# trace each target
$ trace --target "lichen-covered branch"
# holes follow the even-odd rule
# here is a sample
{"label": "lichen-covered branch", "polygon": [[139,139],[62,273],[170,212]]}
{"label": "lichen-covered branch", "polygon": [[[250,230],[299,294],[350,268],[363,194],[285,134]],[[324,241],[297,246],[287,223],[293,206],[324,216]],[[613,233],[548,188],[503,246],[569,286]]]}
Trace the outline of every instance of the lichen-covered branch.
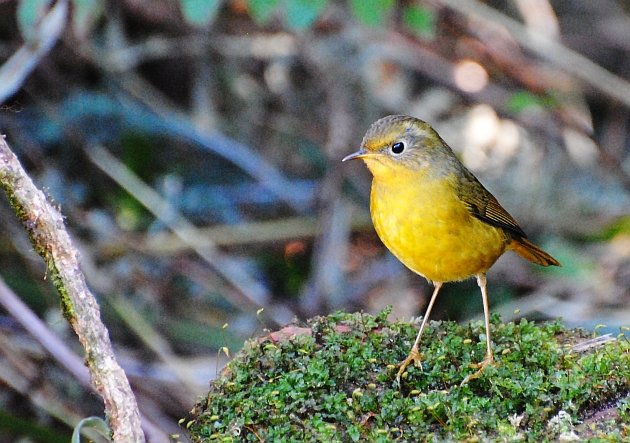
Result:
{"label": "lichen-covered branch", "polygon": [[94,297],[88,289],[83,275],[79,267],[78,252],[73,246],[65,227],[62,215],[48,200],[42,191],[36,188],[9,147],[4,137],[0,134],[0,185],[5,191],[12,206],[28,233],[35,250],[44,258],[55,286],[59,292],[64,315],[78,336],[86,352],[86,360],[94,387],[104,400],[105,412],[112,430],[114,441],[124,443],[144,442],[145,438],[140,425],[140,417],[136,401],[124,372],[115,359],[107,330],[101,321],[99,307]]}

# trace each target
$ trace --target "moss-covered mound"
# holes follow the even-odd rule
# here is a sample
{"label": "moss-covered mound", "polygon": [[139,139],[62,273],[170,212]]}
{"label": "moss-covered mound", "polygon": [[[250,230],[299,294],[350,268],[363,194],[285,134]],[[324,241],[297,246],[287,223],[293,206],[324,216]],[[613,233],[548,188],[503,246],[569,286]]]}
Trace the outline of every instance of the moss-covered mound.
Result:
{"label": "moss-covered mound", "polygon": [[187,425],[194,442],[231,441],[376,441],[538,441],[602,439],[606,441],[630,441],[630,343],[624,335],[601,345],[575,346],[594,337],[582,331],[567,331],[558,323],[539,325],[525,320],[504,324],[494,317],[492,327],[496,365],[487,369],[480,378],[460,387],[462,380],[484,356],[483,324],[479,323],[461,326],[451,322],[433,322],[425,332],[421,346],[424,357],[423,371],[410,365],[400,387],[395,380],[397,365],[407,354],[417,330],[406,322],[389,323],[384,312],[377,316],[340,313],[312,319],[306,327],[291,326],[249,342],[214,383],[207,397],[196,406]]}

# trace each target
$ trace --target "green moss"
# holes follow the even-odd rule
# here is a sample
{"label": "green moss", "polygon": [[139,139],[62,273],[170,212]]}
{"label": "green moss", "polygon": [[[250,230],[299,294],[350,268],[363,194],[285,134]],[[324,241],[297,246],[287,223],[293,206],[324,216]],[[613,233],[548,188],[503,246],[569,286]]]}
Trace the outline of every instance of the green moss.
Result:
{"label": "green moss", "polygon": [[[20,199],[15,194],[14,190],[17,185],[13,182],[8,180],[4,177],[0,177],[0,186],[5,192],[8,198],[10,204],[13,208],[17,217],[23,224],[28,234],[34,249],[44,260],[52,278],[53,283],[59,292],[63,314],[67,321],[73,323],[76,315],[74,305],[60,276],[59,271],[51,253],[52,241],[46,237],[46,232],[39,227],[40,220],[30,212],[25,209]],[[52,199],[48,196],[49,204],[51,204]]]}
{"label": "green moss", "polygon": [[[551,441],[582,431],[584,438],[624,439],[630,437],[630,415],[627,397],[630,377],[630,344],[626,336],[582,355],[571,351],[571,345],[589,336],[583,331],[566,331],[559,322],[541,325],[526,321],[502,324],[496,316],[492,318],[493,339],[497,365],[487,368],[482,377],[460,387],[463,377],[474,371],[473,364],[482,360],[485,352],[482,322],[461,326],[451,322],[433,322],[424,334],[421,349],[425,358],[422,370],[410,366],[399,387],[395,379],[397,364],[406,356],[417,330],[407,323],[386,321],[386,311],[376,317],[365,314],[338,313],[312,319],[307,328],[289,327],[277,333],[250,341],[213,384],[208,396],[195,407],[188,425],[193,442],[230,441],[428,441],[441,440],[474,441]],[[615,406],[616,428],[578,429],[580,423],[612,401]]]}
{"label": "green moss", "polygon": [[54,284],[58,291],[60,296],[61,305],[63,317],[67,320],[72,326],[76,319],[76,314],[74,306],[72,299],[69,295],[67,290],[63,282],[59,276],[58,270],[52,266],[48,266],[53,276]]}

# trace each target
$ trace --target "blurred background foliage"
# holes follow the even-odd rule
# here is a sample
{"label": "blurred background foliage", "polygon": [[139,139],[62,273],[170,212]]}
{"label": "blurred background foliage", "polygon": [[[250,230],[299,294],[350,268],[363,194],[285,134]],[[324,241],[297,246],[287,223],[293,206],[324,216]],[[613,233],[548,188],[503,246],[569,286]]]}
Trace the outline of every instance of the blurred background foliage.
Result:
{"label": "blurred background foliage", "polygon": [[[153,424],[150,441],[163,442],[174,432],[187,439],[176,424],[245,339],[293,320],[339,309],[375,312],[391,304],[398,319],[419,315],[431,288],[427,283],[402,267],[383,247],[372,230],[368,210],[369,176],[362,164],[340,164],[340,159],[357,148],[370,122],[389,113],[407,113],[429,121],[534,239],[563,263],[562,269],[539,269],[507,253],[489,272],[491,307],[506,320],[520,316],[536,319],[562,317],[570,325],[593,329],[602,323],[613,332],[630,322],[630,2],[618,0],[407,1],[381,0],[0,0],[0,129],[38,185],[60,206],[81,256],[88,283],[98,296],[114,345],[135,389],[142,412]],[[1,205],[0,274],[5,283],[0,311],[0,441],[65,441],[80,418],[103,413],[99,399],[73,380],[51,348],[31,338],[32,322],[21,320],[13,313],[17,295],[45,324],[46,330],[83,355],[59,310],[58,298],[7,202]],[[434,310],[434,317],[464,320],[480,316],[482,306],[474,282],[447,285]]]}

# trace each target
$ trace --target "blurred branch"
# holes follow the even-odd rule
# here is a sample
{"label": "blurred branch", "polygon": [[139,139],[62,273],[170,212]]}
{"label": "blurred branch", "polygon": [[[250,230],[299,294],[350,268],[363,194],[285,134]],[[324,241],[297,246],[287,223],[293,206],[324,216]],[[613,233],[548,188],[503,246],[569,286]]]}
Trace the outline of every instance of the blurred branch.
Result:
{"label": "blurred branch", "polygon": [[[323,228],[314,217],[292,217],[267,221],[260,221],[246,222],[233,225],[225,225],[197,228],[201,238],[197,244],[204,248],[209,241],[219,246],[233,246],[257,243],[271,243],[281,241],[286,241],[299,238],[311,238],[321,233]],[[146,252],[162,255],[177,253],[190,249],[189,245],[183,242],[175,235],[168,233],[158,233],[148,238],[140,245],[140,249]],[[371,230],[371,222],[366,212],[353,209],[353,216],[351,222],[352,230]]]}
{"label": "blurred branch", "polygon": [[203,133],[209,133],[217,127],[217,110],[215,92],[218,89],[216,81],[213,77],[213,72],[210,68],[210,63],[205,58],[199,57],[194,65],[194,73],[191,80],[192,84],[190,95],[192,121],[196,129]]}
{"label": "blurred branch", "polygon": [[203,393],[203,386],[199,386],[194,382],[195,378],[187,366],[173,352],[170,343],[159,334],[155,329],[128,300],[123,297],[110,297],[108,301],[128,327],[133,330],[137,337],[162,360],[177,378],[182,386],[187,390],[187,398],[192,398]]}
{"label": "blurred branch", "polygon": [[[160,91],[153,87],[140,76],[131,71],[127,71],[122,76],[119,70],[126,62],[120,59],[121,49],[113,49],[108,52],[87,45],[78,49],[80,53],[105,72],[110,74],[110,78],[121,86],[131,96],[147,107],[161,119],[161,125],[168,127],[170,136],[177,136],[192,142],[206,150],[222,157],[229,161],[254,178],[298,212],[302,212],[307,208],[306,204],[295,191],[290,180],[279,170],[249,146],[231,138],[217,131],[207,132],[199,131],[194,125],[189,117],[177,111],[175,106]],[[117,64],[114,68],[108,61],[108,54],[116,55]],[[169,42],[163,42],[167,51]],[[130,66],[135,65],[131,59]]]}
{"label": "blurred branch", "polygon": [[[226,255],[221,253],[212,241],[203,238],[198,229],[154,190],[138,178],[134,173],[102,147],[93,147],[86,153],[94,164],[117,183],[170,229],[200,257],[227,281],[240,291],[249,305],[253,308],[267,307],[270,300],[270,294],[267,288],[249,274],[245,268],[235,260]],[[283,323],[283,319],[275,317],[271,312],[272,318],[279,323]]]}
{"label": "blurred branch", "polygon": [[[57,337],[46,325],[6,284],[0,277],[0,305],[34,337],[58,363],[67,369],[81,385],[89,389],[94,388],[90,383],[89,373],[83,361],[71,350],[67,344]],[[142,426],[150,443],[169,442],[168,436],[143,415],[142,420]],[[30,393],[34,403],[44,409],[52,415],[65,422],[71,427],[75,426],[82,417],[75,417],[70,422],[52,412],[61,410],[60,406],[52,406],[43,399]],[[92,436],[90,429],[83,429],[86,435]]]}
{"label": "blurred branch", "polygon": [[584,56],[542,33],[530,32],[526,26],[496,10],[476,0],[438,0],[443,4],[462,14],[473,17],[505,27],[519,43],[554,65],[589,84],[593,88],[630,107],[630,83],[608,71]]}
{"label": "blurred branch", "polygon": [[124,372],[117,363],[112,349],[107,330],[101,321],[98,304],[89,290],[79,266],[77,253],[64,226],[63,218],[59,211],[50,204],[43,192],[36,188],[7,144],[4,137],[0,135],[0,183],[17,215],[24,225],[35,249],[46,262],[54,284],[59,292],[64,315],[76,333],[86,352],[86,359],[94,387],[104,400],[106,414],[115,442],[128,443],[145,441],[136,401]]}
{"label": "blurred branch", "polygon": [[309,313],[313,313],[342,301],[344,264],[347,260],[348,248],[348,240],[351,228],[351,210],[341,197],[341,190],[343,179],[340,160],[352,141],[352,132],[353,122],[351,105],[352,101],[350,83],[338,65],[339,48],[335,45],[330,45],[335,49],[316,43],[304,48],[304,55],[309,66],[325,91],[328,110],[327,129],[327,138],[324,150],[328,165],[319,192],[320,203],[322,207],[319,218],[320,233],[315,240],[315,248],[313,256],[310,282],[304,298],[304,305]]}
{"label": "blurred branch", "polygon": [[[44,383],[13,364],[17,361],[24,363],[25,356],[13,354],[11,363],[6,358],[0,358],[0,382],[3,387],[3,393],[7,394],[7,387],[19,393],[38,410],[39,415],[43,412],[71,429],[78,424],[83,417],[63,400],[63,396],[59,390],[52,389],[48,382]],[[80,432],[92,442],[110,442],[111,440],[106,440],[94,431],[85,428]],[[10,340],[0,335],[0,355],[15,351]],[[2,430],[4,436],[8,430],[3,422]],[[6,410],[0,413],[1,418],[6,420]],[[33,425],[36,419],[32,417],[28,422]],[[43,436],[38,435],[39,438],[48,438]],[[52,441],[47,439],[38,441]]]}
{"label": "blurred branch", "polygon": [[41,21],[40,25],[33,34],[34,38],[27,42],[0,67],[0,103],[2,103],[20,89],[26,78],[35,68],[43,56],[49,52],[57,41],[58,37],[65,28],[68,10],[68,4],[66,0],[60,0],[56,4]]}
{"label": "blurred branch", "polygon": [[628,109],[622,109],[620,104],[610,103],[606,113],[608,113],[602,125],[601,143],[596,144],[602,163],[619,177],[626,190],[630,191],[630,170],[624,169],[624,161],[626,138],[626,134],[628,134]]}
{"label": "blurred branch", "polygon": [[[454,64],[437,53],[413,42],[398,33],[392,32],[387,39],[374,47],[378,55],[409,67],[430,77],[439,83],[444,84],[475,101],[490,103],[495,108],[504,112],[509,111],[507,104],[513,92],[493,82],[489,82],[487,86],[478,92],[470,92],[459,90],[453,79],[452,73],[454,68]],[[624,103],[630,107],[630,101],[623,100],[623,96],[630,100],[630,83],[610,73],[589,60],[558,43],[553,44],[583,59],[584,63],[590,63],[600,75],[590,77],[589,85],[599,81],[606,82],[606,76],[613,77],[617,80],[617,85],[624,88],[622,97],[617,97],[620,101],[614,103]],[[625,171],[619,158],[611,154],[600,144],[595,143],[598,150],[600,162],[613,173],[617,176],[624,187],[630,190],[630,175]],[[547,113],[540,113],[537,117],[530,114],[526,116],[528,127],[533,127],[543,132],[550,137],[557,137],[559,130],[557,122],[549,118]],[[580,132],[592,133],[592,124],[586,124],[582,118],[576,118],[575,113],[567,113],[567,108],[557,110],[558,116],[565,125],[578,128]],[[545,82],[541,71],[533,76],[545,87],[554,87]],[[574,76],[574,71],[565,69],[564,65],[556,63],[557,68],[556,74],[563,70]],[[523,26],[514,21],[514,23],[522,28],[524,33],[529,34]],[[611,92],[615,92],[614,88],[610,88]],[[576,89],[574,96],[578,94]],[[526,68],[521,66],[521,70]]]}
{"label": "blurred branch", "polygon": [[124,73],[136,68],[140,65],[155,60],[187,56],[201,57],[204,53],[207,47],[207,43],[199,36],[195,35],[190,37],[168,38],[162,36],[158,37],[151,37],[140,43],[126,46],[122,48],[110,51],[107,56],[108,71],[112,72],[119,72]]}
{"label": "blurred branch", "polygon": [[69,371],[82,386],[86,387],[90,387],[89,373],[82,360],[41,321],[32,311],[6,284],[0,277],[0,303],[9,314],[15,319],[49,352],[52,357]]}
{"label": "blurred branch", "polygon": [[[495,108],[503,112],[509,112],[508,103],[513,92],[496,82],[490,81],[482,90],[474,92],[461,90],[457,85],[452,74],[456,64],[440,54],[425,47],[397,32],[388,33],[388,38],[381,41],[372,48],[376,57],[381,57],[386,60],[390,60],[421,73],[429,77],[439,84],[444,85],[473,101],[483,103],[489,103]],[[535,126],[547,134],[556,134],[558,130],[555,121],[542,115],[532,122],[532,116],[528,116],[528,126]]]}
{"label": "blurred branch", "polygon": [[[496,312],[506,321],[521,318],[563,318],[568,327],[579,327],[589,329],[596,329],[597,324],[614,325],[627,325],[630,317],[630,307],[620,306],[613,309],[601,308],[595,311],[592,306],[594,294],[596,290],[592,287],[584,287],[584,282],[572,283],[570,289],[572,295],[570,299],[563,299],[563,294],[567,294],[567,284],[561,280],[547,282],[527,296],[513,301],[504,302],[496,308]],[[482,319],[482,315],[477,315],[471,318],[477,320]]]}
{"label": "blurred branch", "polygon": [[[89,373],[82,360],[59,339],[6,284],[0,277],[0,305],[52,355],[54,359],[67,369],[83,387],[90,388]],[[26,393],[33,404],[41,408],[51,415],[72,428],[80,421],[81,417],[70,411],[53,395],[43,387],[34,390],[30,385],[34,382],[23,368],[16,368],[12,370],[7,367],[1,367],[2,381],[19,392]],[[8,343],[2,342],[0,348],[11,355],[14,360],[19,358],[14,349],[9,348]],[[88,429],[84,429],[84,434],[89,437],[96,438]],[[100,437],[95,441],[101,441]],[[12,375],[14,371],[19,372]]]}
{"label": "blurred branch", "polygon": [[[306,209],[307,205],[294,190],[292,183],[284,174],[251,147],[217,131],[209,133],[202,132],[196,129],[188,117],[164,106],[153,106],[153,101],[149,98],[155,96],[146,90],[147,85],[138,76],[131,80],[128,73],[122,85],[136,98],[141,99],[143,103],[148,104],[151,108],[161,119],[164,125],[169,128],[171,136],[179,136],[183,139],[193,142],[207,151],[224,158],[258,181],[298,212],[302,212]],[[155,91],[151,87],[149,91]],[[158,102],[164,104],[164,100]]]}

